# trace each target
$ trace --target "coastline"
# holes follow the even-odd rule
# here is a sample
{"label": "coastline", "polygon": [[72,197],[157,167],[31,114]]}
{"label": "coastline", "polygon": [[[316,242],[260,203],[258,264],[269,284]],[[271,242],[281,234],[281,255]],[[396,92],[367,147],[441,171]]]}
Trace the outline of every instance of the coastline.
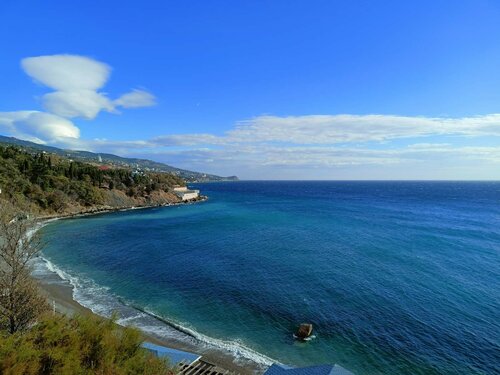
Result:
{"label": "coastline", "polygon": [[130,211],[135,210],[155,208],[167,207],[200,203],[207,201],[209,197],[200,195],[199,199],[186,201],[172,202],[160,204],[150,204],[134,206],[118,206],[120,207],[102,206],[94,207],[87,210],[82,211],[65,213],[61,214],[54,214],[38,216],[36,220],[42,224],[53,220],[66,219],[96,215],[115,212]]}
{"label": "coastline", "polygon": [[[177,329],[179,333],[188,336],[188,340],[178,338],[164,337],[137,327],[143,335],[145,340],[160,345],[176,349],[200,353],[205,360],[230,371],[246,375],[262,373],[268,366],[244,357],[230,351],[215,347],[211,347],[190,334],[178,329],[174,326],[173,329]],[[71,281],[46,265],[49,271],[42,274],[34,272],[33,276],[37,280],[42,292],[57,312],[67,315],[80,314],[94,314],[101,317],[106,317],[78,302],[75,296],[75,287]],[[55,220],[89,216],[122,211],[173,206],[203,202],[209,198],[203,196],[202,199],[192,202],[182,202],[159,205],[154,205],[134,207],[106,208],[93,209],[88,211],[61,215],[49,215],[39,218],[39,229],[46,224]],[[146,312],[142,312],[159,322],[169,325],[172,330],[171,324],[160,318]],[[50,263],[43,256],[39,256],[38,263]],[[126,325],[126,319],[118,320],[117,324]]]}

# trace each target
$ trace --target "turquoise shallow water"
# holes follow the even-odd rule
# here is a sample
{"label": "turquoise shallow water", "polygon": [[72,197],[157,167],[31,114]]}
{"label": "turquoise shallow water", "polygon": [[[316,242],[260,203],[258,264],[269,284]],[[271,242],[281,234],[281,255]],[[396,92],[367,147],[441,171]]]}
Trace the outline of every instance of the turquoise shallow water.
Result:
{"label": "turquoise shallow water", "polygon": [[[268,358],[292,365],[338,363],[358,374],[500,374],[500,183],[416,182],[238,182],[195,185],[211,198],[200,204],[117,213],[54,222],[42,229],[48,243],[42,254],[78,286],[74,296],[103,315],[124,304],[154,313],[201,340],[265,362]],[[292,332],[303,320],[314,323],[316,338],[307,343],[293,341]],[[161,332],[161,326],[141,321],[141,313],[134,314],[130,308],[122,314],[123,321]]]}

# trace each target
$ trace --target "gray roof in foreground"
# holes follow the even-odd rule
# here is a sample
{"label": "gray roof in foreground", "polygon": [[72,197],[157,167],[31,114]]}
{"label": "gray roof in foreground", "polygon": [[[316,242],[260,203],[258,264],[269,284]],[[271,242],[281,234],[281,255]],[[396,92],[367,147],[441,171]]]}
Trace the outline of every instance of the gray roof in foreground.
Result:
{"label": "gray roof in foreground", "polygon": [[201,357],[198,354],[187,352],[166,347],[158,345],[153,344],[149,342],[144,342],[141,346],[154,354],[158,357],[163,358],[167,358],[170,364],[173,365],[179,364],[181,362],[189,364],[195,361]]}

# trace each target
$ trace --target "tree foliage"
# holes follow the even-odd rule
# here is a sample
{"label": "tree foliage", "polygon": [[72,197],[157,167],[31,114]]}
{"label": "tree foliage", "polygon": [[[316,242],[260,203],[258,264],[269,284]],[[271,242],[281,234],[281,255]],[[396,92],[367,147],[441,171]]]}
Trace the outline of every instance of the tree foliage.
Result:
{"label": "tree foliage", "polygon": [[41,153],[30,153],[16,147],[10,146],[6,147],[0,146],[0,187],[2,191],[2,195],[9,199],[16,198],[20,200],[26,199],[43,211],[62,212],[70,203],[75,202],[83,206],[101,205],[105,203],[104,191],[111,189],[121,190],[130,196],[143,197],[157,190],[168,191],[173,185],[184,185],[184,181],[175,175],[164,173],[141,172],[135,173],[129,169],[119,168],[108,168],[91,164],[74,161],[56,155]]}
{"label": "tree foliage", "polygon": [[34,218],[20,210],[12,203],[0,200],[0,373],[13,375],[48,374],[149,374],[154,375],[173,374],[166,363],[141,347],[141,336],[138,330],[118,327],[113,320],[104,320],[93,315],[69,318],[62,315],[49,315],[46,299],[40,294],[35,282],[31,277],[30,261],[40,251],[41,245],[39,234],[31,232],[36,226]]}
{"label": "tree foliage", "polygon": [[35,326],[25,334],[17,334],[6,336],[0,339],[0,373],[5,374],[23,374],[27,375],[36,374],[113,374],[117,375],[142,374],[160,375],[165,374],[173,374],[165,361],[155,356],[141,347],[141,336],[139,331],[135,329],[118,327],[114,322],[89,315],[70,318],[62,316],[46,316]]}

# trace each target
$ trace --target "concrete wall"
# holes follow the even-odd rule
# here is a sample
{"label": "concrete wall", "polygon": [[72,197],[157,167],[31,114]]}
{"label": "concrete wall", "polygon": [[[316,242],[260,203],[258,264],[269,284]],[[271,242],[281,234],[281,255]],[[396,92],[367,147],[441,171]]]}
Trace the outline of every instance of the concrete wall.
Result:
{"label": "concrete wall", "polygon": [[181,199],[184,201],[192,199],[198,198],[199,194],[199,192],[197,191],[189,191],[191,192],[184,193],[181,195]]}

